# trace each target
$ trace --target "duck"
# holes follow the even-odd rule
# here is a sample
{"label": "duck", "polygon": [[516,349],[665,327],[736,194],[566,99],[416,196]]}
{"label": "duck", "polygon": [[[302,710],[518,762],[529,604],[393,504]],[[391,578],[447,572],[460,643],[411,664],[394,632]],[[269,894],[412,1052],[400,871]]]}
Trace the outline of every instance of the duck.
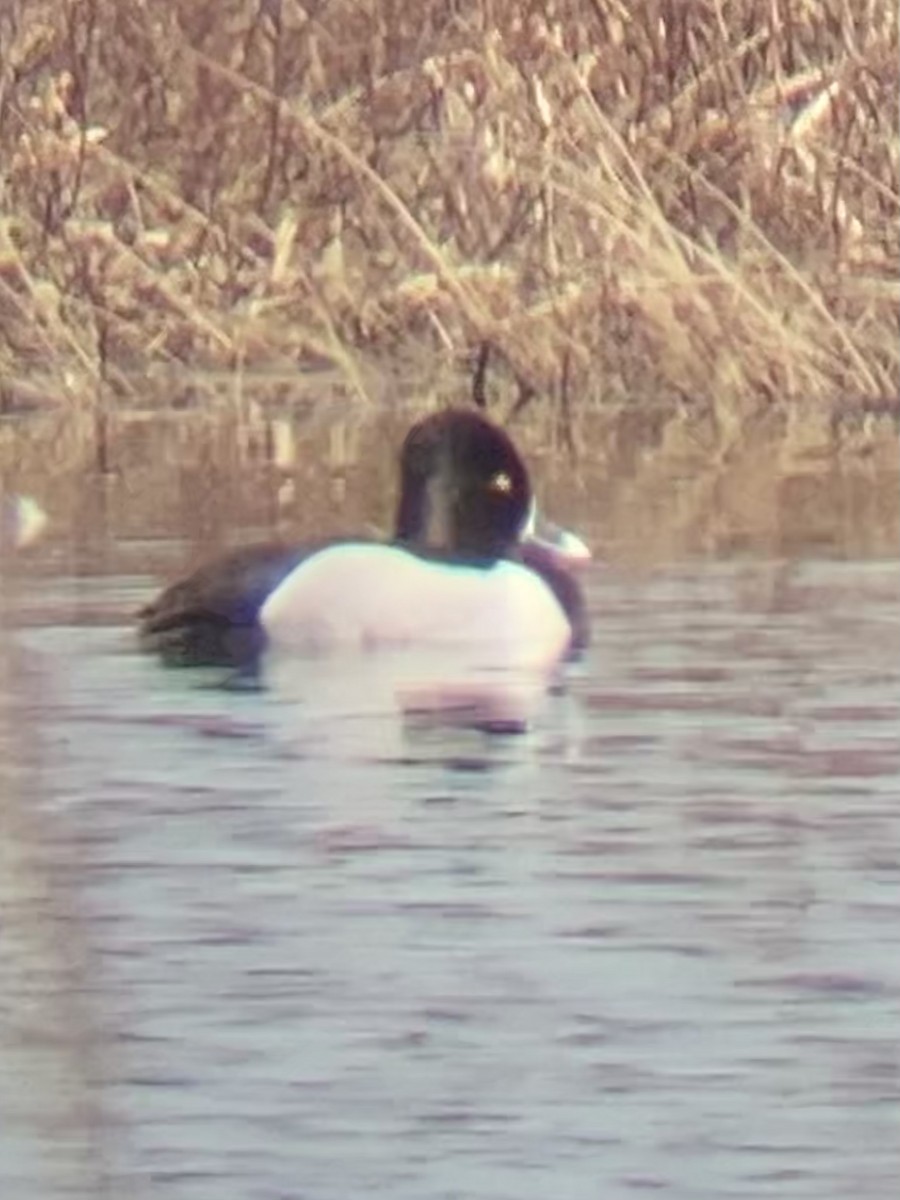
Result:
{"label": "duck", "polygon": [[332,650],[372,650],[382,646],[429,647],[498,646],[518,664],[546,667],[582,653],[590,640],[586,608],[576,571],[591,555],[579,537],[539,521],[528,471],[509,434],[478,410],[451,408],[421,418],[407,433],[399,454],[400,483],[393,534],[386,542],[364,536],[332,538],[299,544],[279,540],[237,548],[167,587],[138,614],[140,643],[169,665],[253,668],[265,650],[322,654]]}

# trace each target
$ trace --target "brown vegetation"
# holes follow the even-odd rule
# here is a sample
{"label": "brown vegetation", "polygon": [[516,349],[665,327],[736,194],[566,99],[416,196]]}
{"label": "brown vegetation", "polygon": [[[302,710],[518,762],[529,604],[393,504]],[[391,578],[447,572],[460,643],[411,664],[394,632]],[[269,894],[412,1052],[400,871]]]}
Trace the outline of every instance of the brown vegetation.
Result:
{"label": "brown vegetation", "polygon": [[13,0],[0,15],[0,88],[2,373],[6,388],[40,389],[55,399],[93,395],[101,383],[117,398],[140,399],[152,368],[283,370],[328,360],[352,391],[371,396],[384,367],[421,395],[468,371],[471,354],[486,345],[521,388],[589,403],[679,399],[689,403],[781,398],[875,400],[897,396],[897,16],[893,0],[792,5],[766,0],[678,0],[460,3],[338,0],[302,5],[292,0],[153,0]]}
{"label": "brown vegetation", "polygon": [[120,412],[151,405],[208,408],[223,394],[267,411],[312,397],[433,403],[486,395],[505,412],[536,398],[567,440],[595,445],[600,419],[612,458],[689,435],[695,460],[711,453],[721,467],[755,429],[773,421],[817,445],[846,422],[895,423],[900,389],[898,262],[897,13],[895,0],[828,0],[806,5],[774,0],[658,0],[422,1],[394,0],[8,0],[0,15],[0,402]]}

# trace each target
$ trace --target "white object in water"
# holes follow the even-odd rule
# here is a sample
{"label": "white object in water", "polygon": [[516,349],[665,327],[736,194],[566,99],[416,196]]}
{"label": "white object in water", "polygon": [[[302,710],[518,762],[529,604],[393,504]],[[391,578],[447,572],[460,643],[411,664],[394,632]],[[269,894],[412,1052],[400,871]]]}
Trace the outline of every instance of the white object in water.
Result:
{"label": "white object in water", "polygon": [[41,535],[48,523],[48,516],[33,498],[25,496],[9,496],[2,499],[2,540],[4,544],[16,549],[33,544]]}

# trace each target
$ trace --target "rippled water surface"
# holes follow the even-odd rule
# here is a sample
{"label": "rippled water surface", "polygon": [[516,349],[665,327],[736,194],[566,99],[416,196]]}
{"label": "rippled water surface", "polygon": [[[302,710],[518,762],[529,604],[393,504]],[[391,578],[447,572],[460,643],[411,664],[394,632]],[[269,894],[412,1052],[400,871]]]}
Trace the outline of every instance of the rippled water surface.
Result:
{"label": "rippled water surface", "polygon": [[894,1197],[900,1169],[900,578],[896,564],[809,563],[697,565],[634,576],[599,567],[588,581],[596,635],[592,651],[524,737],[492,737],[462,729],[404,726],[390,713],[317,711],[316,699],[288,726],[273,695],[216,690],[202,676],[166,671],[135,653],[126,616],[154,587],[149,576],[6,578],[3,588],[0,712],[3,863],[0,899],[0,1195],[18,1198],[109,1195],[189,1200],[342,1200],[371,1195],[400,1200],[535,1200],[658,1195],[688,1199]]}

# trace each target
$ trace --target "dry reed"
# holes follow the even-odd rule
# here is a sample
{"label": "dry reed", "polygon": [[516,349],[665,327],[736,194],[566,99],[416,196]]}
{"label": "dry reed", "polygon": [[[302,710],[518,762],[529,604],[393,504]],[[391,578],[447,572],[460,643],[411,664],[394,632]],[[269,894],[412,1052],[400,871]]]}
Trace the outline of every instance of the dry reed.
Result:
{"label": "dry reed", "polygon": [[265,397],[290,398],[303,372],[328,367],[339,391],[365,399],[401,395],[439,401],[485,387],[514,405],[549,396],[565,420],[600,406],[711,413],[728,440],[775,403],[823,411],[895,408],[899,389],[898,282],[897,10],[894,1],[648,0],[627,7],[616,0],[408,4],[399,0],[226,0],[212,5],[170,0],[9,0],[0,23],[0,400],[59,404],[187,402],[215,391],[202,382],[225,373]]}

